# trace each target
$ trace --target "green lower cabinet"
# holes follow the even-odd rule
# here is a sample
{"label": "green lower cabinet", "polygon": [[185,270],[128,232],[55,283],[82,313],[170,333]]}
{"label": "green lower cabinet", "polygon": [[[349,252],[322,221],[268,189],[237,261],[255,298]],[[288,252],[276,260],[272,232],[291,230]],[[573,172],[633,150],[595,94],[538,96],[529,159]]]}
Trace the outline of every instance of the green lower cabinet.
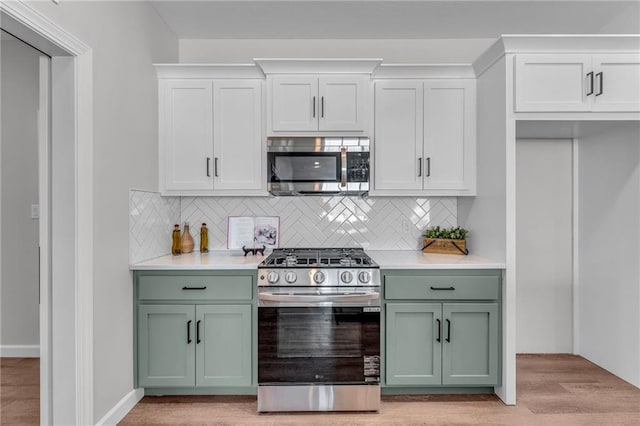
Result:
{"label": "green lower cabinet", "polygon": [[423,385],[450,385],[457,386],[480,385],[492,386],[498,384],[498,303],[386,303],[386,344],[385,348],[386,370],[386,385],[416,386]]}
{"label": "green lower cabinet", "polygon": [[138,306],[138,385],[142,387],[183,387],[250,386],[252,381],[252,308],[251,304],[241,305],[143,305]]}
{"label": "green lower cabinet", "polygon": [[194,334],[195,328],[194,305],[140,305],[138,312],[138,384],[144,387],[173,386],[195,386],[195,343]]}
{"label": "green lower cabinet", "polygon": [[386,383],[390,385],[432,385],[441,384],[441,358],[442,354],[441,343],[437,338],[438,329],[442,316],[442,305],[438,303],[387,303],[386,308]]}
{"label": "green lower cabinet", "polygon": [[199,342],[196,342],[196,386],[250,386],[252,381],[251,318],[251,305],[196,305],[196,313]]}

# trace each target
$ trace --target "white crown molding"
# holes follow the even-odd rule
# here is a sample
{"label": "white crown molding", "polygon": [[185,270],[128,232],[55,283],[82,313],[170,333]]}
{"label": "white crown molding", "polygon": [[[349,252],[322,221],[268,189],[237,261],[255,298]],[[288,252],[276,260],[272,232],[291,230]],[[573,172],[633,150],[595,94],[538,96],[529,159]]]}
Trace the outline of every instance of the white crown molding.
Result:
{"label": "white crown molding", "polygon": [[292,59],[282,58],[255,58],[255,63],[262,69],[265,74],[326,74],[331,73],[354,74],[372,74],[375,68],[382,64],[382,59],[378,58],[344,59],[329,58],[325,59],[311,58]]}
{"label": "white crown molding", "polygon": [[244,79],[264,79],[265,77],[260,67],[254,64],[154,64],[158,79],[165,79],[177,78],[186,79],[212,79],[221,78]]}
{"label": "white crown molding", "polygon": [[506,54],[527,53],[588,53],[592,54],[605,53],[640,53],[640,35],[502,35],[497,41],[478,58],[474,61],[473,66],[478,77],[480,76]]}
{"label": "white crown molding", "polygon": [[459,78],[463,79],[470,78],[475,78],[475,72],[473,66],[469,64],[382,64],[373,71],[372,79],[404,79],[413,78],[420,79],[424,78],[428,79],[432,78],[435,79],[442,78],[451,79]]}

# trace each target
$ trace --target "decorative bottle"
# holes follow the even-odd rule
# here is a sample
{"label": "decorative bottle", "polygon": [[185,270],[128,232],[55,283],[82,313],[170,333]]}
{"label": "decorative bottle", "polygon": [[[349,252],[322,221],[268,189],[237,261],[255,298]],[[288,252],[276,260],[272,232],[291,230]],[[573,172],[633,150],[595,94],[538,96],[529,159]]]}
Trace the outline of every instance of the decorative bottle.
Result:
{"label": "decorative bottle", "polygon": [[193,250],[194,246],[194,242],[189,229],[189,223],[185,221],[184,228],[181,244],[182,242],[182,253],[191,253]]}
{"label": "decorative bottle", "polygon": [[201,229],[200,232],[200,252],[203,253],[208,253],[209,249],[208,248],[208,230],[206,226],[206,223],[202,223]]}
{"label": "decorative bottle", "polygon": [[172,255],[179,255],[182,253],[182,249],[181,236],[179,224],[175,224],[174,229],[172,233],[172,247],[171,251]]}

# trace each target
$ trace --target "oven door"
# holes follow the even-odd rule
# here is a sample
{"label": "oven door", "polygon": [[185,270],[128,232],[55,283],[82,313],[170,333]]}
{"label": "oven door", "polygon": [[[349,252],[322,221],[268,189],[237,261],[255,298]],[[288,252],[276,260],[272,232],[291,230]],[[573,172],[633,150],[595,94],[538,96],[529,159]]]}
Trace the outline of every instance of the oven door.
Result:
{"label": "oven door", "polygon": [[354,307],[337,306],[267,307],[260,306],[258,310],[258,381],[259,385],[279,384],[379,384],[380,376],[380,306]]}

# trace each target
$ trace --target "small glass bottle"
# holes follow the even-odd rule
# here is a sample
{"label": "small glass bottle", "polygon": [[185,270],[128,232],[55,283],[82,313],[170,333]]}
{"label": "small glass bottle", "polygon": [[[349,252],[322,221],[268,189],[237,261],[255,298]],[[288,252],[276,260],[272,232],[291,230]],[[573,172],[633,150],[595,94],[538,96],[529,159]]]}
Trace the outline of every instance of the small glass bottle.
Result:
{"label": "small glass bottle", "polygon": [[182,248],[180,230],[179,224],[175,224],[174,227],[172,234],[172,247],[171,251],[172,255],[180,255],[182,252]]}
{"label": "small glass bottle", "polygon": [[182,253],[189,253],[193,252],[194,244],[194,242],[189,229],[189,223],[185,221],[184,228],[184,229],[182,237]]}
{"label": "small glass bottle", "polygon": [[200,252],[203,253],[208,253],[209,249],[208,248],[208,230],[206,226],[206,223],[202,223],[201,229],[200,232]]}

